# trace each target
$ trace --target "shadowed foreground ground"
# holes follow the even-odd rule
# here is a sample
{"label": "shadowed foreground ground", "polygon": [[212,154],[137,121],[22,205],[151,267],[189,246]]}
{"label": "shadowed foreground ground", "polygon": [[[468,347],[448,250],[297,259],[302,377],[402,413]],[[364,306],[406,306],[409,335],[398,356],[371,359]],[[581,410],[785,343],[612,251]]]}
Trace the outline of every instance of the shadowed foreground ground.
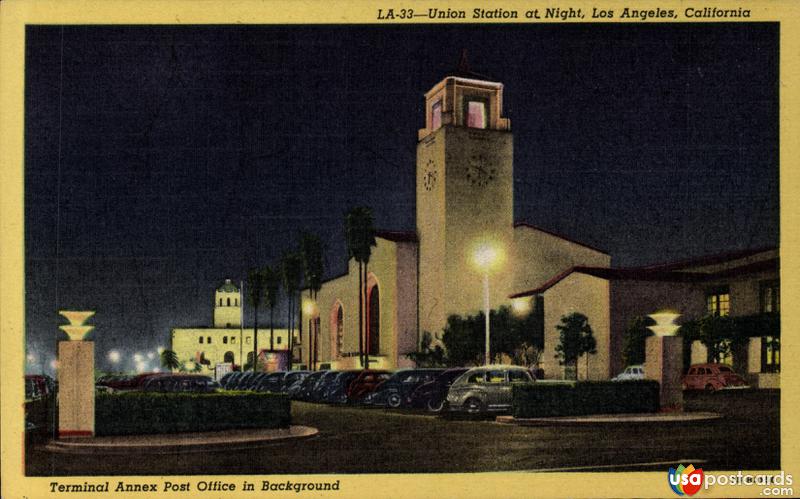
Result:
{"label": "shadowed foreground ground", "polygon": [[171,454],[138,453],[134,455],[70,455],[51,453],[38,446],[31,449],[26,458],[27,474],[43,476],[86,475],[256,474],[462,472],[577,468],[581,471],[665,471],[664,462],[701,462],[704,470],[777,469],[780,465],[779,391],[739,391],[713,394],[691,394],[686,397],[686,409],[719,412],[727,416],[720,420],[687,424],[656,424],[590,425],[575,427],[521,427],[497,424],[492,420],[458,420],[382,410],[293,403],[293,424],[312,426],[320,430],[319,436],[308,440],[269,444],[259,448]]}

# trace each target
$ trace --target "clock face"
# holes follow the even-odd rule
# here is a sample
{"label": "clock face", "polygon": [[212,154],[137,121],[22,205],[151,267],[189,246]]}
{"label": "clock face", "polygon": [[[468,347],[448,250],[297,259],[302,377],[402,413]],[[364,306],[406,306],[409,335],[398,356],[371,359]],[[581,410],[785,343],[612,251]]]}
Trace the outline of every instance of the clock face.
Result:
{"label": "clock face", "polygon": [[470,156],[466,174],[467,179],[475,186],[483,187],[496,178],[497,171],[495,167],[490,165],[486,158],[481,154],[474,154]]}
{"label": "clock face", "polygon": [[423,184],[426,191],[431,191],[435,187],[438,175],[435,162],[433,160],[429,160],[426,165],[424,174],[423,175]]}

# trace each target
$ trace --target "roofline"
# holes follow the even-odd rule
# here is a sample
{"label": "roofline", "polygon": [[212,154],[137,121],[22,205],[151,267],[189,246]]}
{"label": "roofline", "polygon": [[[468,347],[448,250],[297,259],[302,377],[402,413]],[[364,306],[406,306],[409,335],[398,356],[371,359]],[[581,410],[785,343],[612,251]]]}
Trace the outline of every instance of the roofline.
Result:
{"label": "roofline", "polygon": [[516,228],[521,227],[528,228],[539,231],[558,238],[574,244],[576,244],[597,252],[610,256],[609,252],[604,250],[576,240],[558,233],[524,221],[515,222],[513,227]]}
{"label": "roofline", "polygon": [[769,251],[774,251],[779,250],[779,246],[764,246],[750,249],[731,251],[707,255],[668,262],[647,265],[635,268],[644,269],[653,269],[670,270],[696,266],[702,266],[711,265],[744,258]]}
{"label": "roofline", "polygon": [[682,282],[687,283],[711,281],[716,279],[732,277],[745,274],[779,269],[779,258],[772,258],[710,273],[696,272],[681,272],[658,269],[634,268],[619,268],[574,266],[556,275],[537,288],[509,295],[510,299],[522,298],[537,295],[543,293],[573,273],[581,273],[609,281],[618,280],[673,282]]}

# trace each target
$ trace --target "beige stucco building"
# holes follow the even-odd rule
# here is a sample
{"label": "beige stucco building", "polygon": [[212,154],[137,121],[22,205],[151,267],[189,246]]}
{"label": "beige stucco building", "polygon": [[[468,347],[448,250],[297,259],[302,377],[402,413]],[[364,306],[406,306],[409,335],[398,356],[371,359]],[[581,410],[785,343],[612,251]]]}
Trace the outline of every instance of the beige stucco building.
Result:
{"label": "beige stucco building", "polygon": [[[200,363],[204,372],[211,373],[218,363],[230,363],[240,366],[252,360],[254,348],[254,328],[242,328],[242,299],[240,289],[227,278],[224,283],[215,290],[213,308],[213,326],[205,328],[173,328],[171,332],[171,349],[175,352],[180,362],[192,361]],[[256,347],[260,355],[264,352],[286,352],[288,347],[288,331],[284,328],[271,331],[268,325],[261,325],[258,330],[258,341]],[[266,355],[267,361],[278,365],[279,361],[275,355]],[[274,366],[267,365],[267,369],[274,370]]]}
{"label": "beige stucco building", "polygon": [[[559,341],[557,327],[563,317],[576,311],[588,317],[597,343],[596,354],[581,358],[576,365],[579,379],[608,379],[624,369],[622,351],[625,327],[630,319],[668,308],[678,310],[686,321],[711,313],[707,300],[726,300],[731,313],[743,315],[777,310],[764,308],[764,292],[778,298],[777,250],[748,252],[637,269],[612,268],[609,253],[530,224],[514,220],[514,181],[513,134],[510,121],[503,117],[503,83],[461,69],[444,78],[425,94],[425,127],[418,131],[416,162],[416,232],[379,232],[368,268],[366,310],[370,367],[394,368],[412,365],[406,354],[418,349],[423,331],[440,335],[450,314],[474,314],[484,309],[484,284],[488,275],[489,308],[535,301],[537,313],[543,314],[545,335],[541,363],[546,379],[565,376],[554,351]],[[305,349],[308,335],[304,334],[295,351],[295,363],[307,366],[309,357],[319,360],[315,367],[347,368],[359,367],[358,320],[358,265],[351,259],[346,273],[324,282],[313,307],[303,308],[302,329],[316,331],[316,358]],[[764,385],[775,384],[773,373],[778,358],[776,338],[752,338],[747,360],[739,353],[739,368]],[[695,345],[694,359],[704,356]]]}
{"label": "beige stucco building", "polygon": [[[555,274],[576,265],[610,266],[610,256],[604,252],[526,223],[514,223],[513,138],[510,121],[503,117],[503,84],[463,70],[443,79],[425,94],[426,125],[418,133],[416,176],[416,233],[379,232],[369,265],[367,301],[368,345],[372,367],[394,368],[413,365],[406,355],[418,349],[422,332],[441,333],[450,314],[473,314],[483,309],[483,280],[489,274],[489,305],[493,309],[511,302],[509,295],[518,290],[541,285]],[[356,261],[350,260],[347,273],[324,282],[317,297],[314,312],[319,314],[317,357],[319,364],[335,368],[358,367],[358,274]],[[304,329],[313,328],[313,318],[305,312],[301,319]],[[306,365],[308,356],[300,353],[304,345],[300,342],[294,356]],[[491,255],[491,262],[480,260],[488,251]]]}

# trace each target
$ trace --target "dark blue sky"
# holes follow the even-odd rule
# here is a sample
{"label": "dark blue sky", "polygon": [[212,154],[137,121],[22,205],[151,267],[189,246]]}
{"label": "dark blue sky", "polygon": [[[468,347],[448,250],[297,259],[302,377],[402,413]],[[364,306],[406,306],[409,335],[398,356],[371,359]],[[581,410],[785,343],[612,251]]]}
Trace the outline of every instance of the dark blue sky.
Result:
{"label": "dark blue sky", "polygon": [[778,24],[736,24],[518,25],[508,26],[81,27],[33,26],[27,30],[25,190],[26,214],[26,326],[30,347],[48,356],[54,352],[60,308],[95,308],[99,354],[115,346],[129,353],[167,345],[170,327],[210,325],[213,289],[225,276],[240,280],[248,268],[271,263],[294,245],[301,228],[321,234],[326,243],[329,275],[345,270],[342,215],[351,205],[372,205],[381,229],[414,229],[415,134],[424,124],[424,92],[456,66],[461,49],[467,49],[472,69],[505,82],[505,115],[511,119],[515,140],[515,217],[610,251],[615,266],[629,266],[778,243]]}

